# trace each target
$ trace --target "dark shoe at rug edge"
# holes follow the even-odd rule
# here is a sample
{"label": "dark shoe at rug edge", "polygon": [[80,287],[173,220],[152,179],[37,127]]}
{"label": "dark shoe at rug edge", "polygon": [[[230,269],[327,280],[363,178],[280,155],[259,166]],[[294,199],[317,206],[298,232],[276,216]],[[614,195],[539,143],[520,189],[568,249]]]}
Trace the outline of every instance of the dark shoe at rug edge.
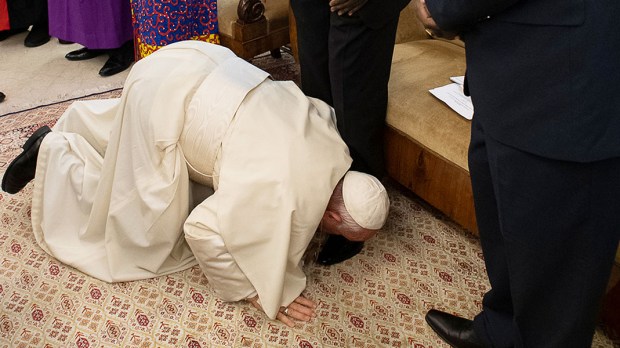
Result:
{"label": "dark shoe at rug edge", "polygon": [[28,139],[23,146],[23,150],[9,165],[3,176],[1,187],[3,191],[12,194],[18,193],[35,177],[37,159],[40,146],[43,139],[51,130],[48,126],[43,126],[34,132]]}
{"label": "dark shoe at rug edge", "polygon": [[425,319],[428,324],[438,336],[452,347],[457,348],[483,348],[484,346],[481,339],[478,337],[473,328],[473,321],[453,315],[448,313],[433,309],[426,313]]}
{"label": "dark shoe at rug edge", "polygon": [[338,235],[330,235],[319,253],[317,259],[317,263],[328,266],[342,262],[358,254],[363,248],[365,242],[356,242],[350,241],[343,237]]}
{"label": "dark shoe at rug edge", "polygon": [[39,24],[34,24],[24,41],[24,46],[31,48],[40,46],[50,41],[51,37],[48,32],[47,23],[45,23],[44,26]]}
{"label": "dark shoe at rug edge", "polygon": [[126,61],[120,60],[110,57],[99,71],[99,75],[104,77],[108,77],[114,75],[123,71],[129,68],[134,61]]}
{"label": "dark shoe at rug edge", "polygon": [[83,47],[83,48],[76,50],[70,52],[65,55],[65,58],[71,61],[78,61],[91,59],[101,55],[105,53],[106,51],[107,50],[90,49],[86,47]]}
{"label": "dark shoe at rug edge", "polygon": [[123,71],[129,68],[134,61],[133,41],[128,41],[120,47],[109,51],[109,58],[99,72],[99,75],[106,77],[114,75]]}

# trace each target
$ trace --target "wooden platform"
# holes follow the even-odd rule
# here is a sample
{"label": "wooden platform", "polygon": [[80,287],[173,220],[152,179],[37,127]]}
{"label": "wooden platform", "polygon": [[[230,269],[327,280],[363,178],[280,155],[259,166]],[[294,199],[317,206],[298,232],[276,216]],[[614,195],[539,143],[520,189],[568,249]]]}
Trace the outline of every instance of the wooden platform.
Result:
{"label": "wooden platform", "polygon": [[418,142],[388,125],[386,129],[386,167],[388,175],[472,233],[477,235],[477,227],[473,202],[472,190],[469,173],[465,170],[447,161],[432,151],[422,147]]}

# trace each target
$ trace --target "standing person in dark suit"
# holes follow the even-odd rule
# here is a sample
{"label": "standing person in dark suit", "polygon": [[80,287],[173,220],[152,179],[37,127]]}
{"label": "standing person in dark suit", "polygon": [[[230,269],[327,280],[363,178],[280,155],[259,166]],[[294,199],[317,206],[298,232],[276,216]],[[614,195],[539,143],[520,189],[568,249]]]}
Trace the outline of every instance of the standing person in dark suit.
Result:
{"label": "standing person in dark suit", "polygon": [[[297,24],[298,46],[302,90],[309,96],[321,99],[335,108],[339,132],[349,147],[353,161],[352,169],[382,178],[385,174],[383,140],[391,62],[400,12],[411,0],[292,0],[291,4]],[[327,265],[337,263],[356,255],[363,247],[363,242],[350,242],[337,236],[330,236],[318,257],[318,262]]]}
{"label": "standing person in dark suit", "polygon": [[620,27],[616,22],[620,15],[620,2],[612,0],[425,0],[418,2],[418,15],[428,28],[460,33],[465,42],[467,51],[467,82],[475,110],[469,154],[469,164],[479,231],[491,288],[484,296],[482,311],[472,321],[432,309],[425,318],[440,337],[455,347],[590,347],[592,340],[598,311],[618,245],[620,233],[620,101],[617,95],[617,83],[620,79]]}

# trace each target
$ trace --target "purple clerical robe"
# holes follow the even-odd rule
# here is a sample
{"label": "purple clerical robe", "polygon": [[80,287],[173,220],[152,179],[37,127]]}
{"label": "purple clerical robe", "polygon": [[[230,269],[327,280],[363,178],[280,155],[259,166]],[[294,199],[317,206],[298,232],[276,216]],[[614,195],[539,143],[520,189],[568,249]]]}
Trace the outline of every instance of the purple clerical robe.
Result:
{"label": "purple clerical robe", "polygon": [[49,35],[65,40],[78,43],[90,49],[105,49],[118,48],[124,43],[132,39],[133,35],[130,4],[130,0],[108,0],[86,1],[64,0],[48,0],[49,16]]}

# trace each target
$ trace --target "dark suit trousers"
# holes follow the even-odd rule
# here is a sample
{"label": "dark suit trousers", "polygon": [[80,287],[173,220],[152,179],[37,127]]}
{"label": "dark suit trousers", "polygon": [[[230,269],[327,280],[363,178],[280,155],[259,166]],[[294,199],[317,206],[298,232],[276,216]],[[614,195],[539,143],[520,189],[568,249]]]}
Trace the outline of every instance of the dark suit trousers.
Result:
{"label": "dark suit trousers", "polygon": [[301,74],[302,90],[309,96],[321,99],[334,107],[340,133],[349,147],[354,161],[351,169],[372,174],[380,178],[385,174],[383,140],[387,102],[388,84],[396,30],[398,22],[398,16],[388,20],[381,28],[371,29],[357,16],[340,16],[330,12],[328,0],[292,0],[291,5],[297,22],[298,45]]}
{"label": "dark suit trousers", "polygon": [[27,29],[30,25],[37,24],[46,26],[48,22],[48,9],[46,0],[8,0],[7,3],[10,25],[10,29]]}
{"label": "dark suit trousers", "polygon": [[590,347],[600,304],[610,273],[620,236],[620,162],[618,158],[588,163],[565,162],[536,156],[505,145],[488,137],[474,116],[469,154],[469,165],[474,193],[476,213],[487,271],[492,289],[483,297],[483,310],[474,320],[474,329],[492,347]]}

